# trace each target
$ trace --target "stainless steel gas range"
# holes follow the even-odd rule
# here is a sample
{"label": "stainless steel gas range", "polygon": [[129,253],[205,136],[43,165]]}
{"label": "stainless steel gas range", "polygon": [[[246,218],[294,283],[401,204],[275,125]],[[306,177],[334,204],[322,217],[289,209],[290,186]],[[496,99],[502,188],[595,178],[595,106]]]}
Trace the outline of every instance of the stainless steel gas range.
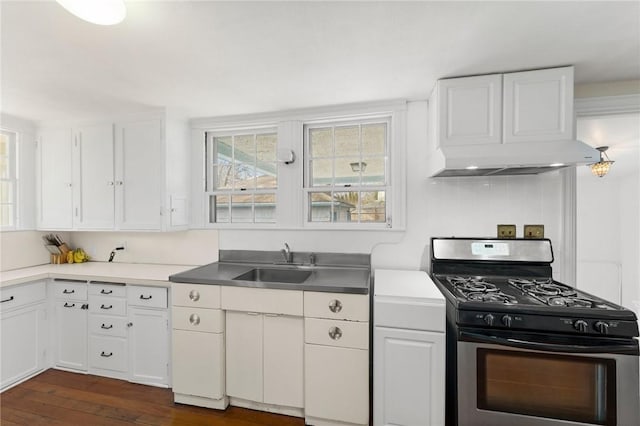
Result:
{"label": "stainless steel gas range", "polygon": [[587,425],[626,426],[640,424],[639,399],[639,359],[637,318],[632,311],[556,281],[552,277],[553,252],[550,240],[447,238],[432,238],[431,243],[431,278],[447,299],[446,349],[447,353],[446,384],[446,425],[529,426]]}

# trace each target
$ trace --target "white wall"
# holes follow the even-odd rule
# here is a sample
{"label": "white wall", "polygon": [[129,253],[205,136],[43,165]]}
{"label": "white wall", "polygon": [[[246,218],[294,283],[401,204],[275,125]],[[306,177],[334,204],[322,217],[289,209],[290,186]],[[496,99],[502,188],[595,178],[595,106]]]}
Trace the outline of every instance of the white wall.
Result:
{"label": "white wall", "polygon": [[[3,271],[45,264],[50,262],[49,252],[45,249],[42,237],[46,232],[34,231],[10,231],[0,233],[0,270]],[[68,240],[68,233],[63,232],[57,233],[64,241]]]}

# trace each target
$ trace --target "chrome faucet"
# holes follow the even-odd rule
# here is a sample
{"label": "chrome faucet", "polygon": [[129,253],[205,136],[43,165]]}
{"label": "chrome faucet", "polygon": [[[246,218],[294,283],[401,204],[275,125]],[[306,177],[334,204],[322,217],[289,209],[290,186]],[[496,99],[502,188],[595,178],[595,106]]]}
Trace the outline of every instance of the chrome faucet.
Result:
{"label": "chrome faucet", "polygon": [[289,245],[285,242],[284,246],[286,247],[280,251],[283,255],[285,259],[286,263],[292,263],[292,259],[293,260],[291,251]]}

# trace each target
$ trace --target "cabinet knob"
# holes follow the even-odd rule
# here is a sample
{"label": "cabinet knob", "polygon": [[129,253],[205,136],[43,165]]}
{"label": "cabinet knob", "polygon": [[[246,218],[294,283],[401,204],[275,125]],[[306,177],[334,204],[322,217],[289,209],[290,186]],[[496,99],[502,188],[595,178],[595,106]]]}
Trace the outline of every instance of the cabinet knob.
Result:
{"label": "cabinet knob", "polygon": [[132,322],[128,322],[127,325],[127,327],[132,327],[133,325],[133,323]]}
{"label": "cabinet knob", "polygon": [[189,322],[192,323],[190,324],[196,326],[200,324],[200,319],[199,315],[195,314],[191,314],[189,318]]}
{"label": "cabinet knob", "polygon": [[123,181],[116,181],[116,185],[122,186],[123,185]]}
{"label": "cabinet knob", "polygon": [[329,302],[329,308],[333,313],[337,313],[341,311],[342,309],[342,302],[341,304],[340,300],[334,299]]}
{"label": "cabinet knob", "polygon": [[195,302],[199,300],[200,299],[200,295],[198,291],[196,290],[191,290],[189,293],[189,298],[193,301]]}
{"label": "cabinet knob", "polygon": [[342,336],[342,332],[340,328],[336,327],[331,327],[328,332],[329,337],[334,340],[337,340],[341,338]]}
{"label": "cabinet knob", "polygon": [[112,181],[108,181],[107,184],[109,186],[114,186],[114,182]]}

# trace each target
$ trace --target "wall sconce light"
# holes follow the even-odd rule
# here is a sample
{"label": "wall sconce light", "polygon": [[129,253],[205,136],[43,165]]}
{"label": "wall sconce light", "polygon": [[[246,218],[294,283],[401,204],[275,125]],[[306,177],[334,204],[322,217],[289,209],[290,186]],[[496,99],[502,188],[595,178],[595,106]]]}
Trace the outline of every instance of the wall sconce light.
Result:
{"label": "wall sconce light", "polygon": [[601,177],[605,176],[608,172],[610,168],[614,161],[611,161],[606,153],[608,146],[602,146],[596,148],[600,153],[600,161],[589,165],[591,168],[592,173],[596,176]]}
{"label": "wall sconce light", "polygon": [[123,0],[56,0],[61,6],[74,15],[88,22],[100,25],[114,25],[123,21],[126,16],[126,7]]}
{"label": "wall sconce light", "polygon": [[366,169],[367,163],[363,161],[361,162],[354,162],[350,163],[350,166],[353,172],[364,172]]}

